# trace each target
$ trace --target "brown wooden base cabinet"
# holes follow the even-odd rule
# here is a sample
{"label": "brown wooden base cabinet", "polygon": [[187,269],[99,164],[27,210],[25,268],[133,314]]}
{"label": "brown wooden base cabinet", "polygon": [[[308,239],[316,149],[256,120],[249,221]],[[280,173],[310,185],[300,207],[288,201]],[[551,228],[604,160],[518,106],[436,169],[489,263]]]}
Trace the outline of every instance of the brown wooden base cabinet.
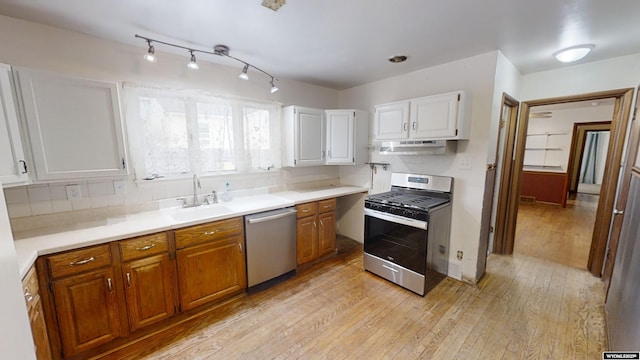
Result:
{"label": "brown wooden base cabinet", "polygon": [[109,351],[111,346],[124,346],[139,338],[144,339],[145,334],[162,332],[179,313],[243,292],[246,286],[243,221],[240,217],[166,232],[158,233],[40,257],[36,263],[40,275],[39,286],[48,289],[42,295],[46,324],[40,319],[41,328],[34,326],[34,341],[41,341],[48,346],[36,346],[43,351],[51,350],[50,355],[38,355],[38,359],[85,358]]}
{"label": "brown wooden base cabinet", "polygon": [[35,267],[32,267],[23,280],[23,289],[28,312],[34,344],[37,360],[47,360],[52,359],[49,343],[49,339],[44,316],[42,302],[40,296],[37,276]]}
{"label": "brown wooden base cabinet", "polygon": [[246,287],[246,272],[244,250],[244,231],[242,217],[195,226],[175,231],[178,275],[178,281],[180,292],[180,302],[182,310],[189,310],[229,295],[243,291]]}
{"label": "brown wooden base cabinet", "polygon": [[336,202],[335,198],[302,204],[297,206],[297,262],[299,266],[314,260],[322,256],[335,252],[336,244],[336,218],[335,214]]}

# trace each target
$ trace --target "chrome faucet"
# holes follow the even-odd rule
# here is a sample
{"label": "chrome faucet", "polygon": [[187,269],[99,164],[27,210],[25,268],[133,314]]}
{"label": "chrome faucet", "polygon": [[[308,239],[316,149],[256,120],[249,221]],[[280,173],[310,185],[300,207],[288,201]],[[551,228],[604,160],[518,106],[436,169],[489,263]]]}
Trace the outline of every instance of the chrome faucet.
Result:
{"label": "chrome faucet", "polygon": [[197,189],[202,187],[201,186],[198,176],[195,173],[193,176],[193,201],[192,206],[194,207],[199,206],[198,199],[198,194]]}

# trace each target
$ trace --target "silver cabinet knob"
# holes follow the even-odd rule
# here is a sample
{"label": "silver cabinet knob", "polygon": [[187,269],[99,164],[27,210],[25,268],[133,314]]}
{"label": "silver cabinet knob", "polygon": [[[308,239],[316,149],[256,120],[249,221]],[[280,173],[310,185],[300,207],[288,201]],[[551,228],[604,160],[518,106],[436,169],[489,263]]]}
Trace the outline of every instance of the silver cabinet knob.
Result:
{"label": "silver cabinet knob", "polygon": [[624,210],[622,210],[614,209],[613,212],[614,215],[622,215],[624,214]]}

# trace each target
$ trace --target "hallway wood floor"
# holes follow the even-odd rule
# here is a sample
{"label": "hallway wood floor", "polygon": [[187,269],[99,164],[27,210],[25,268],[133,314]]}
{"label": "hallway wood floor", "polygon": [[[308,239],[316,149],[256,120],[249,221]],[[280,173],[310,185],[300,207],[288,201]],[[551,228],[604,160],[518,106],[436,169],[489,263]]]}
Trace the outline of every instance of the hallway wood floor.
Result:
{"label": "hallway wood floor", "polygon": [[548,260],[580,269],[587,269],[587,265],[594,225],[598,201],[598,195],[577,193],[576,199],[568,200],[566,209],[556,205],[542,204],[529,204],[523,203],[519,204],[516,232],[514,244],[514,253],[532,256]]}
{"label": "hallway wood floor", "polygon": [[448,278],[442,281],[423,298],[362,270],[362,245],[346,238],[338,238],[339,253],[336,257],[302,271],[294,278],[257,294],[243,296],[212,311],[208,316],[164,343],[161,347],[150,345],[134,353],[129,348],[109,357],[121,359],[438,359],[598,359],[606,346],[603,303],[603,287],[601,281],[586,272],[538,258],[518,254],[511,256],[490,255],[488,262],[487,273],[476,287]]}

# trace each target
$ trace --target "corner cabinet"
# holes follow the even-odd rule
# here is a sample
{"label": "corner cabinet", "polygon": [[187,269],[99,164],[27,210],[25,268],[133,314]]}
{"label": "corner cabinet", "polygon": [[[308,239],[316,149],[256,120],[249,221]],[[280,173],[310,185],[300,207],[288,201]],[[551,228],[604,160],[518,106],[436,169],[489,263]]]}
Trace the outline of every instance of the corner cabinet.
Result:
{"label": "corner cabinet", "polygon": [[282,165],[288,167],[325,165],[325,116],[323,110],[309,108],[296,106],[289,106],[282,109],[283,147],[283,158]]}
{"label": "corner cabinet", "polygon": [[369,127],[369,120],[368,115],[365,111],[351,109],[339,110],[326,110],[326,146],[327,152],[326,165],[360,165],[366,162],[368,153]]}
{"label": "corner cabinet", "polygon": [[20,131],[17,108],[14,99],[13,83],[11,76],[11,66],[0,63],[0,181],[4,186],[11,185],[22,185],[28,183],[28,167],[24,154]]}
{"label": "corner cabinet", "polygon": [[468,139],[470,134],[470,123],[466,108],[468,104],[463,91],[448,93],[418,98],[387,104],[377,105],[374,120],[374,140],[459,140]]}
{"label": "corner cabinet", "polygon": [[36,355],[37,360],[47,360],[52,359],[52,356],[49,344],[49,339],[44,316],[42,303],[39,291],[37,275],[34,267],[32,267],[24,278],[23,281],[23,289],[29,317]]}
{"label": "corner cabinet", "polygon": [[35,168],[35,181],[67,180],[126,175],[125,149],[117,87],[115,83],[87,80],[27,69],[17,69],[14,73],[22,106]]}

